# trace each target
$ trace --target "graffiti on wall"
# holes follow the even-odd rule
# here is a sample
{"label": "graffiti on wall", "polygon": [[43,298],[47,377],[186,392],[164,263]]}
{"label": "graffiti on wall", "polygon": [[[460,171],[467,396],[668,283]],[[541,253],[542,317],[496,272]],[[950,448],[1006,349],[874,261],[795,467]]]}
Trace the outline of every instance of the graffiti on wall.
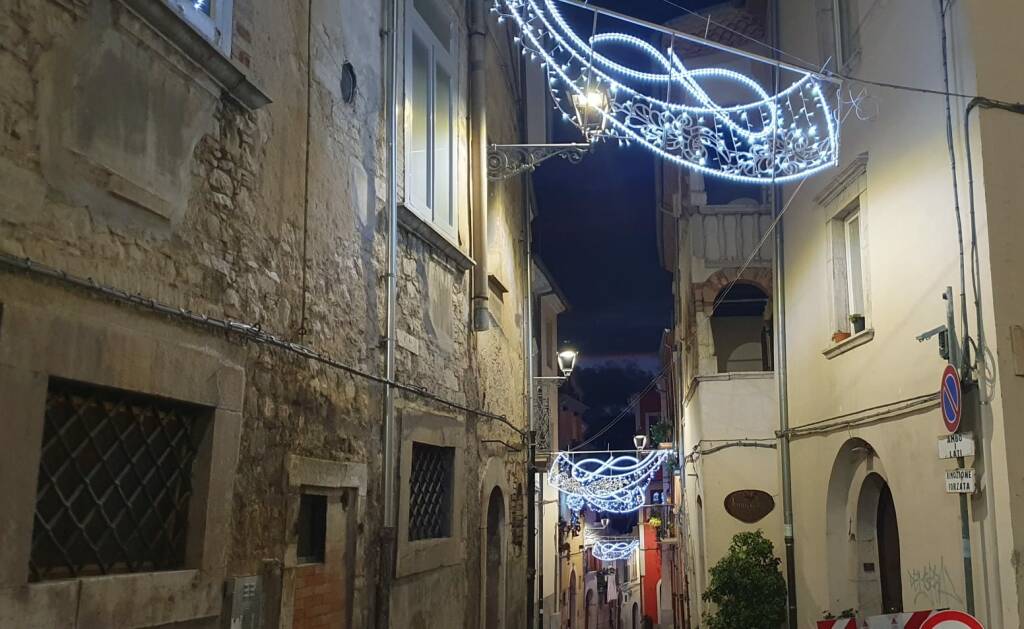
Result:
{"label": "graffiti on wall", "polygon": [[948,568],[944,563],[944,559],[940,557],[938,563],[930,562],[919,567],[907,570],[909,588],[913,593],[913,603],[915,608],[922,609],[963,608],[964,604],[963,597],[958,593],[950,575]]}

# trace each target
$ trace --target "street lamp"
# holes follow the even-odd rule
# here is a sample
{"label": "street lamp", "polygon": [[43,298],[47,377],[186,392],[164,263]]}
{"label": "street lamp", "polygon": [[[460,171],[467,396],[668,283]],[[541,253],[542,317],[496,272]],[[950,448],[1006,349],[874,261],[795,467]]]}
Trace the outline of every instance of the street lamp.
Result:
{"label": "street lamp", "polygon": [[633,438],[634,444],[637,450],[643,450],[646,448],[648,441],[648,437],[645,435],[635,435]]}
{"label": "street lamp", "polygon": [[557,358],[558,366],[564,378],[568,378],[575,367],[578,355],[578,352],[572,349],[566,349],[558,353]]}
{"label": "street lamp", "polygon": [[603,133],[607,124],[607,115],[610,110],[610,100],[606,91],[598,87],[588,86],[584,91],[572,93],[572,101],[576,116],[576,123],[588,141],[592,141]]}

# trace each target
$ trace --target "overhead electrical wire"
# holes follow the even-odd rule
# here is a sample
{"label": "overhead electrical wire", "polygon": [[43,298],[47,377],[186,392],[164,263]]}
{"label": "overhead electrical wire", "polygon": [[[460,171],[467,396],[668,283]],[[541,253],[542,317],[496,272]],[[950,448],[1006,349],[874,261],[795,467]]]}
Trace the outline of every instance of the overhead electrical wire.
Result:
{"label": "overhead electrical wire", "polygon": [[577,451],[589,444],[599,437],[606,433],[616,424],[620,421],[639,403],[640,399],[656,385],[658,381],[672,366],[671,362],[664,366],[640,392],[634,396],[634,397],[620,413],[611,420],[595,434],[576,446],[571,448],[570,451]]}
{"label": "overhead electrical wire", "polygon": [[504,424],[523,437],[525,432],[510,422],[505,416],[478,409],[447,399],[420,387],[392,380],[361,370],[305,345],[285,340],[263,330],[261,324],[251,324],[225,318],[213,317],[163,303],[139,294],[101,284],[90,277],[81,277],[27,258],[20,258],[0,252],[0,266],[12,272],[19,271],[37,275],[105,297],[114,301],[139,307],[198,326],[216,329],[235,335],[247,341],[274,347],[378,384],[384,384],[459,411]]}
{"label": "overhead electrical wire", "polygon": [[946,96],[967,99],[984,98],[992,102],[1013,106],[1021,104],[960,92],[955,92],[948,89],[935,89],[870,79],[861,78],[838,71],[823,69],[815,69],[815,64],[803,58],[731,28],[724,24],[712,20],[710,16],[687,8],[678,3],[671,0],[660,0],[668,5],[681,9],[687,13],[705,20],[710,24],[727,31],[758,45],[800,62],[804,65],[804,69],[810,72],[816,72],[851,82],[898,90],[941,96]]}

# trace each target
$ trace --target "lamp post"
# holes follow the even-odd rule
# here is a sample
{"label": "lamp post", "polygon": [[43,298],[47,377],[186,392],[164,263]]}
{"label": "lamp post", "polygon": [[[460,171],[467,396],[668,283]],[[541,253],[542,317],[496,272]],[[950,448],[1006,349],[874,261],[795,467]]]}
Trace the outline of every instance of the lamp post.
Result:
{"label": "lamp post", "polygon": [[[544,617],[543,559],[544,555],[544,508],[543,489],[537,492],[536,485],[537,475],[536,458],[539,445],[546,452],[550,450],[551,418],[546,396],[541,395],[543,383],[555,383],[559,385],[569,378],[577,362],[578,352],[568,347],[557,354],[557,363],[561,376],[535,376],[531,378],[536,389],[536,400],[542,412],[533,414],[534,422],[529,433],[529,458],[530,472],[528,480],[530,501],[530,521],[536,522],[539,535],[537,554],[541,559],[538,566],[531,568],[531,573],[536,574],[538,581],[537,594],[540,599],[536,607],[538,612],[536,621],[543,627]],[[554,612],[558,612],[561,558],[558,554],[555,564],[556,570],[554,586],[556,592]],[[556,553],[560,552],[556,540]],[[531,597],[534,590],[531,585]],[[530,536],[535,533],[531,529]],[[531,563],[535,558],[531,555]]]}
{"label": "lamp post", "polygon": [[531,172],[542,162],[552,157],[558,156],[573,164],[581,162],[584,155],[591,151],[594,143],[604,134],[612,103],[607,91],[601,87],[589,86],[582,91],[573,94],[571,98],[575,115],[571,117],[571,121],[582,133],[586,141],[581,143],[543,144],[492,144],[488,150],[488,178],[493,181],[505,179],[526,172]]}

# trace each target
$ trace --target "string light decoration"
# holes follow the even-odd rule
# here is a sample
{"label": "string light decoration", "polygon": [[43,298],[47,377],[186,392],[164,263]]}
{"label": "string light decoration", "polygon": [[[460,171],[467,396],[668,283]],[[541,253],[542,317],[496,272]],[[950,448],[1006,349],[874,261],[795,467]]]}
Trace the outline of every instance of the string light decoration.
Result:
{"label": "string light decoration", "polygon": [[[799,179],[836,165],[839,149],[839,124],[817,74],[786,69],[789,83],[771,95],[758,82],[734,70],[719,68],[689,68],[670,45],[664,52],[642,39],[625,33],[598,32],[596,12],[593,31],[586,40],[576,33],[559,10],[559,0],[494,0],[499,23],[510,19],[518,28],[521,51],[544,68],[553,103],[565,119],[581,127],[590,142],[609,140],[644,146],[663,159],[711,176],[749,183],[785,182]],[[611,57],[617,48],[633,59],[637,53],[650,60],[653,71],[641,70]],[[750,95],[744,103],[723,105],[718,100],[736,101],[737,93]]]}
{"label": "string light decoration", "polygon": [[573,462],[571,453],[560,452],[554,460],[548,478],[549,484],[568,495],[567,504],[579,504],[580,500],[597,511],[616,513],[628,513],[636,511],[645,504],[645,493],[650,482],[672,451],[668,450],[649,451],[643,458],[628,455],[616,456],[607,459],[589,458]]}
{"label": "string light decoration", "polygon": [[612,562],[629,558],[640,546],[640,540],[629,536],[598,536],[587,533],[584,538],[584,545],[592,547],[592,556],[604,562]]}

